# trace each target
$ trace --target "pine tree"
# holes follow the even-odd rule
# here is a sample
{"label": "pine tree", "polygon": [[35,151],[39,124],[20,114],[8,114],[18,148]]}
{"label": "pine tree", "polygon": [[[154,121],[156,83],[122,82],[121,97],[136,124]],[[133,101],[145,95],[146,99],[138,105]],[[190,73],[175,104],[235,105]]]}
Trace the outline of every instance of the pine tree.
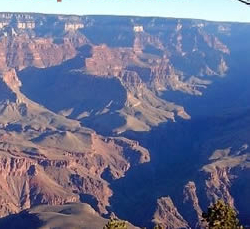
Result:
{"label": "pine tree", "polygon": [[216,203],[209,207],[207,213],[203,213],[202,216],[204,220],[205,222],[206,220],[209,229],[243,229],[243,227],[239,225],[239,221],[237,218],[237,214],[235,210],[227,204],[226,204],[221,200],[220,200],[216,202]]}

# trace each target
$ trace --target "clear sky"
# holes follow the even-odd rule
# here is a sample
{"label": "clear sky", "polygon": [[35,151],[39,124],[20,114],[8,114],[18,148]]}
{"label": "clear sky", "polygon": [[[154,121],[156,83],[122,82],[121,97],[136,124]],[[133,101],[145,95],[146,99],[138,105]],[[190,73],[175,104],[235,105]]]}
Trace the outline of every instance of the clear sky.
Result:
{"label": "clear sky", "polygon": [[235,0],[64,0],[60,3],[57,3],[57,0],[0,0],[0,11],[17,12],[36,12],[47,13],[70,14],[86,15],[93,14],[128,15],[149,16],[175,17],[180,18],[195,18],[219,21],[233,21],[250,22],[250,7],[247,6]]}

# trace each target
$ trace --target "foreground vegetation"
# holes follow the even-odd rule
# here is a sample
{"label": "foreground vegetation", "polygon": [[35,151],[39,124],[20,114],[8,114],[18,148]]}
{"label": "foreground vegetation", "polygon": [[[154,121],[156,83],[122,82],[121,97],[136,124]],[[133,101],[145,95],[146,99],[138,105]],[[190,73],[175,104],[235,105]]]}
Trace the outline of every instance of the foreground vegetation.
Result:
{"label": "foreground vegetation", "polygon": [[[221,199],[214,204],[209,207],[207,211],[202,214],[204,224],[205,224],[204,228],[209,229],[243,229],[244,227],[240,225],[239,221],[237,217],[237,212],[229,205],[225,203]],[[125,221],[123,221],[116,219],[110,219],[108,223],[102,228],[105,229],[127,229],[127,225]],[[153,229],[164,229],[164,227],[160,225],[156,225]]]}
{"label": "foreground vegetation", "polygon": [[202,216],[207,225],[207,228],[212,229],[243,229],[243,226],[241,226],[237,217],[237,213],[232,207],[227,204],[226,204],[221,200],[220,200],[216,202],[216,203],[209,207],[207,212],[202,214]]}

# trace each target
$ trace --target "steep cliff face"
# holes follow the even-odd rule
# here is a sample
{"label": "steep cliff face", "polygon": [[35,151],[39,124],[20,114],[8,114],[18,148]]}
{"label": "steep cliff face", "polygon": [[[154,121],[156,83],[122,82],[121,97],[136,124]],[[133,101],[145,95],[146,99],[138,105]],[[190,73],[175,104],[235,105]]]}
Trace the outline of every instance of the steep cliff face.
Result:
{"label": "steep cliff face", "polygon": [[[99,212],[106,213],[106,208],[109,204],[109,197],[112,196],[112,191],[109,187],[108,182],[102,179],[102,175],[107,168],[112,175],[111,179],[117,179],[123,176],[130,167],[129,158],[138,157],[138,163],[148,162],[148,153],[144,149],[136,148],[136,146],[132,146],[130,142],[124,143],[125,140],[119,140],[121,146],[116,145],[114,140],[110,139],[107,144],[105,139],[98,139],[98,136],[93,136],[93,142],[88,150],[87,149],[76,152],[72,148],[71,151],[61,146],[61,148],[55,147],[60,143],[55,140],[49,140],[54,142],[54,147],[50,144],[46,145],[45,143],[41,144],[18,138],[8,133],[1,133],[1,200],[2,204],[1,211],[2,216],[7,214],[25,209],[38,204],[47,204],[52,205],[70,202],[89,202],[92,195],[94,205]],[[14,143],[18,141],[23,143],[21,144]],[[143,156],[139,155],[142,151]]]}
{"label": "steep cliff face", "polygon": [[92,53],[92,57],[86,59],[86,71],[91,74],[102,76],[117,77],[126,91],[126,101],[124,105],[124,108],[119,111],[120,115],[125,119],[125,125],[118,127],[115,131],[119,133],[129,130],[139,131],[148,130],[152,127],[168,120],[174,121],[176,116],[178,116],[184,119],[189,119],[190,117],[185,111],[183,107],[165,101],[159,98],[154,92],[150,90],[149,83],[149,77],[151,73],[150,65],[142,61],[140,55],[129,48],[117,49],[111,49],[105,46],[102,46],[93,48]]}
{"label": "steep cliff face", "polygon": [[[14,70],[4,72],[1,79],[1,83],[8,93],[2,94],[1,101],[1,113],[0,148],[1,154],[0,158],[1,200],[0,214],[2,216],[22,210],[38,204],[47,204],[51,205],[62,204],[69,202],[91,202],[99,212],[106,213],[106,207],[109,206],[109,197],[112,196],[112,191],[109,187],[109,183],[102,178],[102,174],[108,170],[111,175],[111,179],[118,179],[126,174],[131,166],[135,166],[149,161],[149,155],[148,151],[139,145],[138,142],[129,140],[124,138],[105,138],[98,135],[93,131],[82,127],[77,121],[69,120],[53,113],[26,98],[19,90],[21,84],[16,75]],[[14,95],[11,101],[9,99],[9,94]]]}
{"label": "steep cliff face", "polygon": [[[109,132],[121,133],[128,130],[139,131],[149,131],[151,127],[167,121],[174,121],[179,117],[190,120],[190,114],[186,113],[185,108],[173,102],[169,102],[161,99],[161,94],[165,91],[177,91],[187,93],[191,95],[202,95],[202,91],[208,87],[213,81],[212,76],[223,76],[229,70],[227,60],[230,54],[229,48],[221,41],[220,34],[211,33],[207,30],[210,25],[204,21],[199,24],[195,21],[176,20],[168,19],[164,22],[156,19],[148,20],[129,18],[121,18],[122,27],[114,27],[114,41],[110,45],[111,34],[109,34],[109,27],[112,23],[108,20],[99,21],[99,17],[83,17],[77,20],[84,22],[84,27],[76,31],[66,32],[58,27],[64,41],[61,45],[55,44],[55,48],[64,48],[68,41],[72,48],[67,47],[69,55],[77,57],[69,65],[65,64],[60,65],[61,73],[64,77],[54,77],[51,81],[57,86],[55,78],[60,78],[60,84],[63,88],[69,85],[67,77],[71,74],[77,75],[85,82],[84,75],[93,76],[95,81],[99,84],[107,79],[111,81],[118,79],[126,93],[116,102],[120,105],[114,107],[114,98],[107,101],[100,108],[93,111],[92,107],[83,105],[91,90],[87,90],[80,100],[78,93],[65,94],[72,107],[61,106],[59,112],[56,108],[60,103],[55,93],[60,90],[52,87],[40,90],[40,94],[32,95],[34,87],[44,88],[41,80],[31,80],[26,77],[32,72],[28,69],[23,71],[19,75],[24,82],[23,92],[33,99],[54,111],[82,121],[86,125],[99,131],[105,130]],[[36,78],[55,74],[52,69],[36,71]],[[48,66],[55,65],[71,57],[64,55],[64,59],[59,57],[62,55],[52,55],[58,57],[57,62],[48,63]],[[97,35],[101,25],[106,29],[105,34],[102,38]],[[85,44],[89,45],[89,49],[83,48],[78,49],[78,57],[73,49]],[[123,37],[131,42],[125,45],[119,44]],[[48,102],[43,99],[49,93],[54,99]],[[54,18],[55,22],[61,23],[67,19]],[[92,97],[93,102],[99,105],[101,101]],[[116,122],[115,126],[109,116],[115,116]],[[162,32],[164,28],[169,30],[168,36]],[[213,28],[217,29],[219,25],[213,24]],[[214,57],[212,62],[210,57],[212,52]],[[187,38],[190,44],[185,44]],[[108,124],[104,124],[104,117]],[[46,67],[32,64],[37,67]],[[98,93],[107,93],[105,90]],[[67,40],[68,35],[72,39]],[[76,106],[75,100],[79,101]],[[55,72],[59,68],[54,68]]]}
{"label": "steep cliff face", "polygon": [[0,49],[1,50],[0,55],[0,70],[7,68],[14,68],[18,70],[21,70],[27,67],[34,67],[43,68],[52,66],[60,64],[65,60],[73,58],[77,54],[76,48],[86,43],[85,37],[79,35],[73,42],[69,36],[65,36],[63,39],[61,44],[57,44],[53,38],[49,38],[31,37],[25,34],[17,34],[13,35],[6,31],[7,35],[0,37],[1,42]]}
{"label": "steep cliff face", "polygon": [[194,182],[190,181],[185,185],[183,192],[184,197],[183,199],[183,203],[184,207],[187,212],[184,217],[185,217],[192,229],[193,228],[197,228],[202,227],[204,222],[202,220],[202,210],[199,204],[199,199],[197,193],[196,185]]}
{"label": "steep cliff face", "polygon": [[170,197],[164,197],[166,198],[162,198],[157,201],[157,208],[155,213],[154,216],[153,222],[156,224],[162,225],[165,228],[171,229],[180,228],[191,228],[187,225],[189,224],[184,220],[175,207]]}
{"label": "steep cliff face", "polygon": [[[248,198],[246,195],[246,190],[248,190],[248,186],[245,180],[246,177],[249,172],[249,154],[248,143],[244,143],[240,148],[233,147],[214,151],[210,159],[210,163],[204,166],[203,170],[207,175],[206,183],[207,194],[208,198],[212,201],[219,198],[223,199],[233,207],[237,209],[242,216],[240,216],[243,220],[247,220],[244,218],[250,213],[242,204],[243,199],[247,200]],[[239,184],[245,184],[242,188],[243,193],[240,199],[238,190],[242,187]]]}

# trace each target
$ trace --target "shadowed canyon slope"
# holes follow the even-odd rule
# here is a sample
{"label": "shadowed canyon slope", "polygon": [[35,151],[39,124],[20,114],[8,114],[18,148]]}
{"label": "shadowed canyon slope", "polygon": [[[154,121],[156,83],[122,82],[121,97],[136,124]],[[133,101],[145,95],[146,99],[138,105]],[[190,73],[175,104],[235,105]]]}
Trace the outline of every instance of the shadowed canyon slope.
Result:
{"label": "shadowed canyon slope", "polygon": [[212,202],[219,198],[224,199],[238,210],[243,224],[249,224],[249,160],[250,108],[249,104],[250,92],[249,64],[250,42],[245,38],[250,36],[250,24],[211,22],[199,20],[183,19],[104,16],[77,16],[0,13],[0,20],[0,177],[0,215],[5,216],[40,204],[59,205],[71,202],[81,202],[90,204],[98,213],[110,215],[113,211],[118,217],[129,221],[135,225],[150,227],[157,222],[168,228],[199,228],[201,224],[201,213]]}
{"label": "shadowed canyon slope", "polygon": [[14,69],[3,73],[1,80],[1,84],[7,95],[12,95],[1,99],[1,130],[0,134],[1,166],[1,214],[3,215],[41,203],[52,204],[62,204],[67,202],[86,201],[91,201],[100,212],[106,213],[106,208],[109,204],[108,198],[112,195],[112,191],[108,186],[108,182],[101,177],[104,172],[110,174],[111,178],[116,179],[123,176],[130,166],[149,161],[149,155],[148,151],[140,146],[138,142],[126,139],[122,137],[102,137],[98,135],[92,130],[81,127],[79,122],[67,119],[50,111],[31,101],[19,92],[19,88],[20,82],[17,78]]}

